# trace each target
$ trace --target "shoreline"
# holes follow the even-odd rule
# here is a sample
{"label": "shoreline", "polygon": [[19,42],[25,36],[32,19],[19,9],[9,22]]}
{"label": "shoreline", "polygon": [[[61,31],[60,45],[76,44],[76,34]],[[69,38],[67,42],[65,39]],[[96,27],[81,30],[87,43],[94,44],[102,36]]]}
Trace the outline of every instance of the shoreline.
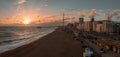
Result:
{"label": "shoreline", "polygon": [[28,44],[24,45],[12,50],[8,51],[5,52],[0,54],[0,57],[73,57],[71,56],[76,57],[82,57],[83,48],[81,46],[82,44],[78,41],[74,40],[72,35],[69,35],[61,30],[61,28],[57,28],[57,30],[56,28],[54,32],[53,30],[53,32],[46,35]]}
{"label": "shoreline", "polygon": [[[25,38],[21,39],[11,40],[0,42],[0,44],[3,44],[10,43],[18,41],[23,41],[21,42],[12,44],[12,46],[7,45],[9,46],[8,47],[0,46],[3,48],[0,50],[0,54],[11,50],[15,49],[24,45],[30,44],[32,42],[36,41],[41,38],[47,35],[48,34],[49,34],[55,31],[56,28],[49,30],[45,32],[43,32],[39,34],[37,34],[39,35],[33,38]],[[26,39],[27,39],[27,40],[26,41]]]}

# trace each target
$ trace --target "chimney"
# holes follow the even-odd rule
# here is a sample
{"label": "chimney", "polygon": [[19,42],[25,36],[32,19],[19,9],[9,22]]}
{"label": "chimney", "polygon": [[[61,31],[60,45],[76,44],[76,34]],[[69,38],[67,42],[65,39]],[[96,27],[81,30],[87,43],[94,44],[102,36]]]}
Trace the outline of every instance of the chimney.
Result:
{"label": "chimney", "polygon": [[84,18],[82,17],[80,18],[79,19],[79,23],[82,24],[83,24],[84,20]]}
{"label": "chimney", "polygon": [[94,17],[93,19],[92,17],[90,22],[94,22]]}

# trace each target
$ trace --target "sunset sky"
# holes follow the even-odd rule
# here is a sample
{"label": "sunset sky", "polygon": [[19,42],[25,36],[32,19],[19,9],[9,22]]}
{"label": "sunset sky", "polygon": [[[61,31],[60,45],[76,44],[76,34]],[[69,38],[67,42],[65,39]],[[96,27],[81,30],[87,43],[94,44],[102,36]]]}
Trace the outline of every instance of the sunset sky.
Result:
{"label": "sunset sky", "polygon": [[98,12],[101,14],[102,12],[99,12],[105,10],[111,9],[112,10],[119,10],[120,8],[119,4],[120,0],[0,0],[0,20],[6,20],[6,19],[10,21],[10,22],[14,22],[18,21],[21,22],[26,19],[31,19],[31,21],[35,21],[36,20],[41,19],[46,16],[48,16],[45,18],[53,16],[57,16],[61,17],[59,16],[64,8],[65,11],[71,12],[75,12],[74,13],[80,10],[89,11],[93,9],[99,10],[101,10]]}

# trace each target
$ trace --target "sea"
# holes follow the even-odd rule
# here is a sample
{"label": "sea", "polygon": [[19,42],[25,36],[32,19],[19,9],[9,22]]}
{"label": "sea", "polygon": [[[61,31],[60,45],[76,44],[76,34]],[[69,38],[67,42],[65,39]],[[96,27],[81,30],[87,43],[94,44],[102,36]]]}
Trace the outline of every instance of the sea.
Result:
{"label": "sea", "polygon": [[20,46],[28,44],[36,40],[37,40],[42,37],[54,31],[57,27],[44,27],[30,26],[0,26],[0,53],[4,53],[3,52],[11,50],[16,48]]}

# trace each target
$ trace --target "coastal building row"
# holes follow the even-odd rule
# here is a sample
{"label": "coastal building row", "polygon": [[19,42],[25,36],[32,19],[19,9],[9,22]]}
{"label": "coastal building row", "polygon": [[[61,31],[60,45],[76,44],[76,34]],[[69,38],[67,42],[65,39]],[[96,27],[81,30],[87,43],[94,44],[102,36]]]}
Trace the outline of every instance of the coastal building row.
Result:
{"label": "coastal building row", "polygon": [[79,20],[79,26],[78,24],[77,28],[84,31],[89,31],[103,33],[116,33],[120,34],[120,23],[116,23],[112,21],[108,20],[96,21],[92,20],[94,19],[93,17],[91,21],[84,21],[86,22],[82,21],[85,19],[81,18]]}

